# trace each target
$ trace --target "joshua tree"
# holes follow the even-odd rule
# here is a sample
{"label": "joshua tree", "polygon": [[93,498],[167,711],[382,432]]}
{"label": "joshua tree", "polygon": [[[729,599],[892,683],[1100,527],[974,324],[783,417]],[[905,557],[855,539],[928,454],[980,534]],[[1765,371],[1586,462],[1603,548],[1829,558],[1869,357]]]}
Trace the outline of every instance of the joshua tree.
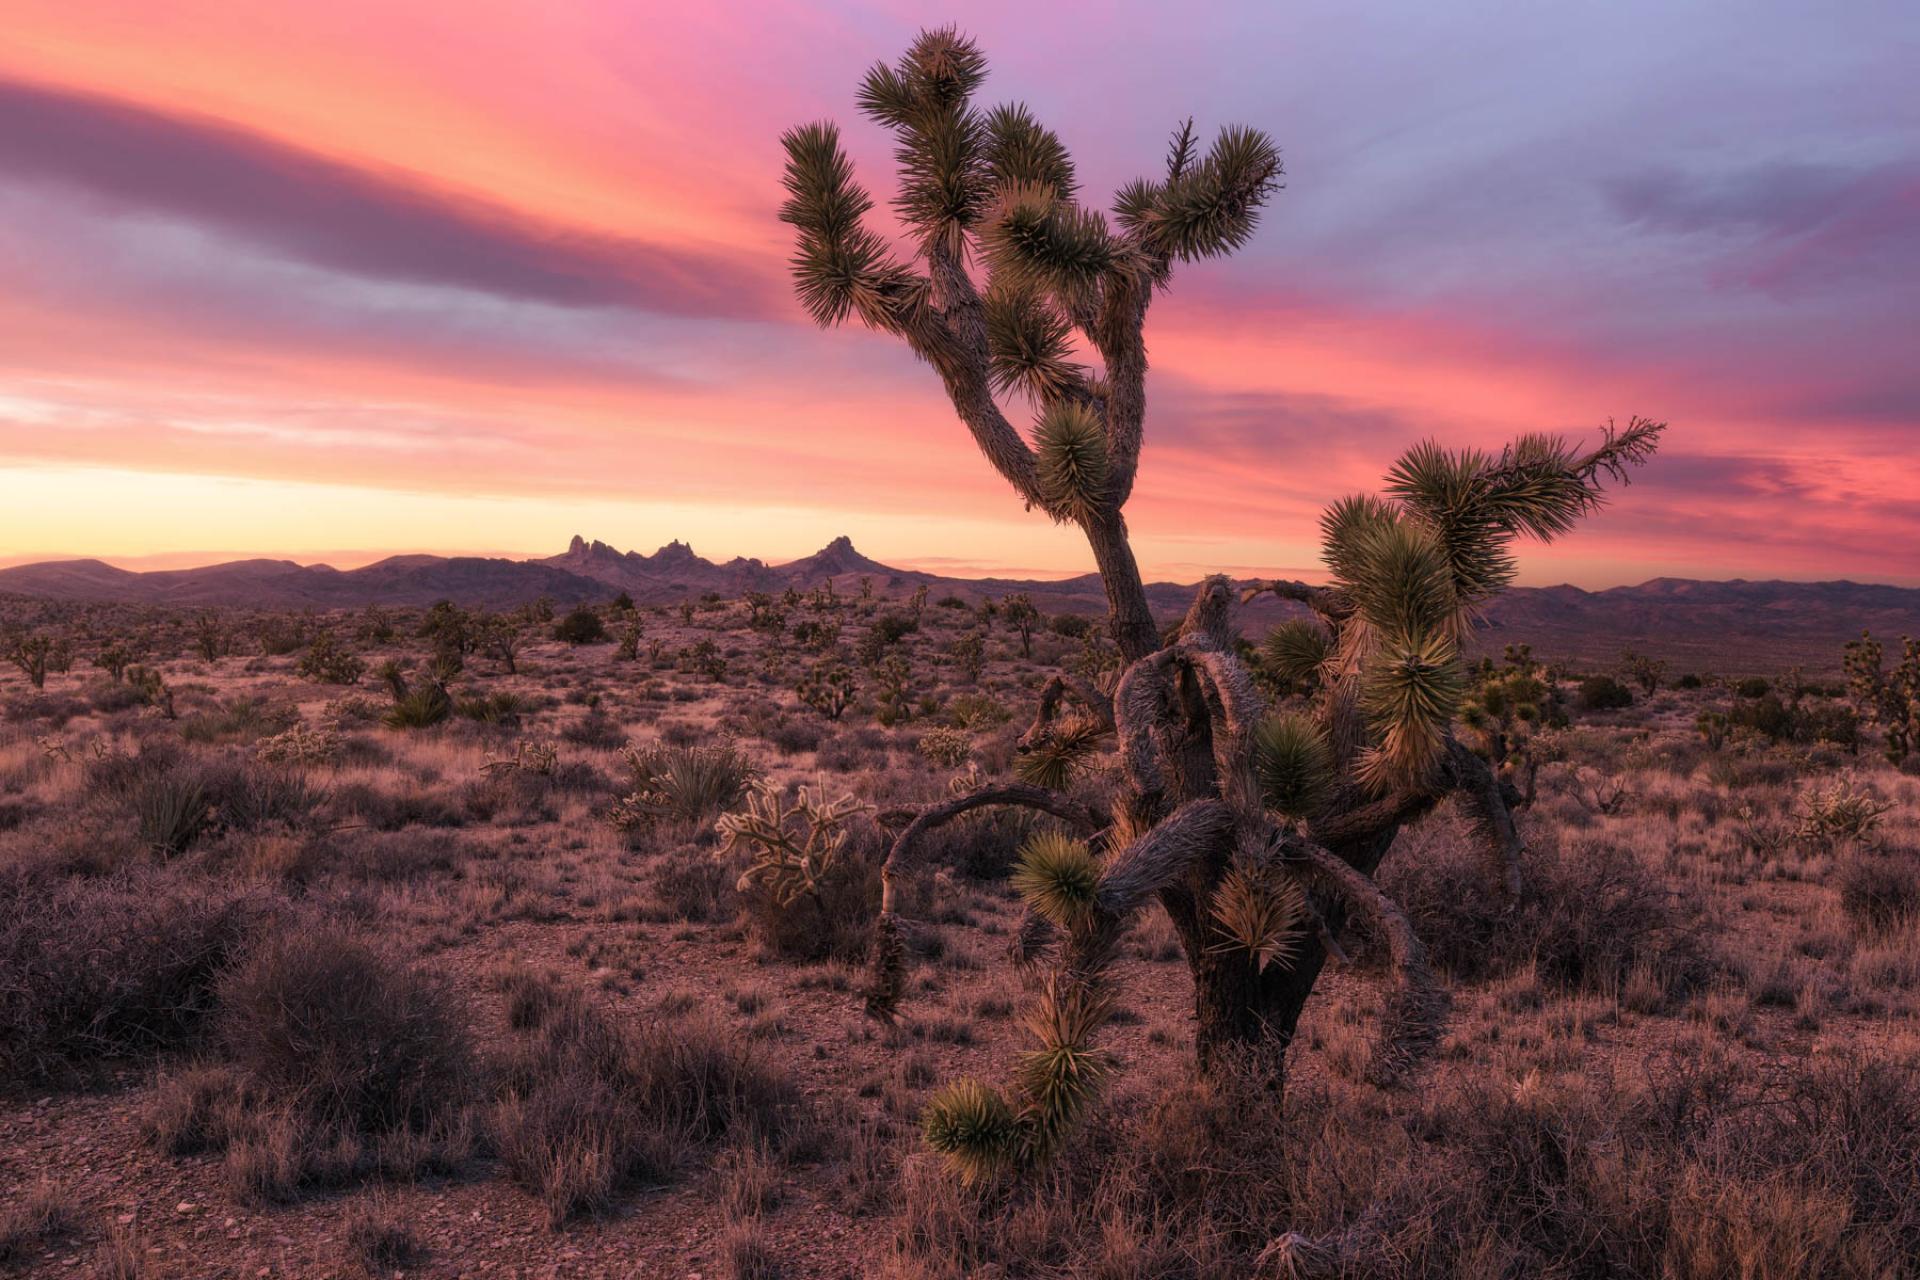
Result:
{"label": "joshua tree", "polygon": [[35,689],[43,688],[48,672],[63,670],[65,641],[47,634],[27,632],[23,630],[11,630],[0,638],[0,656],[19,668]]}
{"label": "joshua tree", "polygon": [[1883,728],[1886,758],[1897,764],[1920,745],[1920,640],[1903,636],[1900,660],[1890,671],[1884,668],[1884,647],[1865,630],[1860,639],[1846,644],[1844,658],[1849,694],[1861,716]]}
{"label": "joshua tree", "polygon": [[1021,592],[1008,595],[1002,605],[1002,615],[1009,625],[1015,629],[1020,636],[1023,658],[1031,659],[1031,642],[1033,631],[1040,620],[1040,616],[1027,593]]}
{"label": "joshua tree", "polygon": [[[1601,502],[1600,484],[1651,454],[1663,426],[1635,419],[1586,451],[1547,436],[1525,436],[1497,454],[1417,446],[1389,472],[1386,495],[1342,498],[1321,520],[1330,585],[1267,581],[1243,588],[1297,603],[1315,619],[1291,650],[1317,676],[1311,701],[1272,713],[1235,653],[1227,622],[1234,584],[1208,578],[1183,622],[1165,637],[1151,614],[1122,513],[1134,485],[1145,420],[1145,314],[1178,265],[1229,254],[1248,240],[1281,175],[1279,152],[1262,131],[1228,126],[1203,153],[1190,122],[1175,131],[1163,174],[1123,187],[1110,217],[1081,202],[1068,150],[1022,106],[974,107],[986,60],[970,41],[947,29],[923,33],[896,66],[875,65],[858,94],[862,111],[895,134],[902,181],[893,208],[912,239],[905,257],[862,221],[871,206],[829,122],[789,131],[782,217],[798,232],[793,269],[800,301],[824,327],[853,318],[903,339],[935,372],[982,452],[1026,504],[1084,531],[1104,585],[1123,669],[1110,697],[1089,682],[1055,676],[1024,739],[1026,777],[1060,780],[1114,735],[1122,780],[1109,806],[1031,782],[985,786],[913,816],[888,853],[869,1009],[889,1017],[904,992],[904,933],[897,890],[929,830],[984,805],[1023,805],[1054,815],[1073,833],[1029,844],[1016,878],[1033,914],[1021,936],[1052,951],[1053,971],[1029,1023],[1037,1041],[1009,1090],[964,1083],[942,1093],[925,1117],[929,1139],[972,1174],[1043,1158],[1086,1106],[1109,1066],[1095,1039],[1109,1009],[1107,966],[1132,916],[1157,900],[1175,927],[1191,967],[1201,1068],[1252,1052],[1279,1077],[1285,1046],[1349,915],[1364,919],[1388,944],[1393,988],[1374,1061],[1376,1077],[1393,1079],[1434,1036],[1443,1002],[1404,916],[1371,879],[1403,826],[1455,793],[1470,807],[1504,882],[1516,880],[1520,845],[1500,780],[1451,730],[1465,682],[1459,650],[1471,612],[1510,582],[1514,538],[1559,536]],[[1034,410],[1030,441],[995,398],[1019,394]],[[1075,363],[1077,338],[1101,369]]]}

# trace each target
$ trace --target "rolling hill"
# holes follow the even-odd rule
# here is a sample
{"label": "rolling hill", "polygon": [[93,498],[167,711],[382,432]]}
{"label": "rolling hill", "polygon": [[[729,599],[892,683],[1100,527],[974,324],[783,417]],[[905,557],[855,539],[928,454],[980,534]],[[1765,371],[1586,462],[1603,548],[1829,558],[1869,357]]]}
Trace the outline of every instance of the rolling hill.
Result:
{"label": "rolling hill", "polygon": [[[325,609],[425,605],[441,599],[500,609],[544,596],[561,605],[607,600],[624,591],[639,603],[666,603],[704,595],[815,588],[831,580],[842,594],[856,594],[864,577],[882,594],[900,594],[925,584],[936,597],[952,595],[971,602],[1025,590],[1044,611],[1094,613],[1106,606],[1098,578],[1091,574],[1057,581],[952,578],[888,566],[862,554],[843,536],[808,557],[778,565],[744,557],[716,563],[676,540],[648,555],[576,536],[564,553],[540,559],[404,555],[348,570],[283,560],[253,559],[188,569],[134,572],[85,558],[0,568],[0,593],[60,601],[99,601],[182,607],[231,606],[270,609]],[[1889,637],[1920,632],[1920,589],[1848,582],[1712,581],[1665,578],[1593,592],[1570,586],[1512,589],[1484,612],[1477,644],[1494,652],[1510,641],[1529,641],[1541,654],[1587,664],[1609,661],[1630,647],[1694,669],[1772,669],[1800,663],[1815,671],[1836,670],[1841,645],[1866,627]],[[1170,617],[1183,612],[1194,588],[1191,584],[1154,583],[1148,593],[1155,609]],[[1241,611],[1242,628],[1255,633],[1293,608],[1268,598]]]}

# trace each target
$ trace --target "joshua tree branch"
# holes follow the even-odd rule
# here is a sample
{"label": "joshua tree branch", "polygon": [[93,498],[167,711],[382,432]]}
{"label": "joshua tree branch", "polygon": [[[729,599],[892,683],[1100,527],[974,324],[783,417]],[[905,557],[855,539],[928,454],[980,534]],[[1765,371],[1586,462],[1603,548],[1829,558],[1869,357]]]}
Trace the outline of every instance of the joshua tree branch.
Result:
{"label": "joshua tree branch", "polygon": [[895,839],[882,868],[883,890],[882,913],[891,914],[895,912],[895,884],[897,877],[912,866],[920,839],[928,832],[976,809],[992,806],[1013,806],[1041,810],[1091,835],[1110,825],[1110,816],[1090,805],[1046,788],[1020,783],[1010,783],[984,787],[949,801],[922,810]]}
{"label": "joshua tree branch", "polygon": [[981,451],[1028,505],[1045,507],[1035,476],[1035,459],[1028,444],[1000,410],[992,395],[989,350],[983,307],[974,284],[948,246],[936,243],[927,250],[933,298],[921,316],[907,324],[903,332],[912,347],[938,371],[956,412],[967,425]]}
{"label": "joshua tree branch", "polygon": [[1057,715],[1059,703],[1068,695],[1083,705],[1096,721],[1109,731],[1114,729],[1113,700],[1086,681],[1062,674],[1054,674],[1043,687],[1033,722],[1018,740],[1021,749],[1028,749],[1045,736]]}
{"label": "joshua tree branch", "polygon": [[1336,631],[1355,611],[1354,603],[1346,594],[1333,588],[1317,587],[1303,582],[1287,580],[1255,581],[1244,588],[1241,594],[1242,603],[1249,602],[1266,592],[1271,592],[1278,598],[1295,601],[1307,605]]}
{"label": "joshua tree branch", "polygon": [[1349,908],[1366,917],[1388,945],[1396,989],[1388,1002],[1368,1073],[1373,1082],[1386,1085],[1403,1077],[1438,1041],[1448,1003],[1427,962],[1425,950],[1400,907],[1380,889],[1372,879],[1321,846],[1305,841],[1289,841],[1283,848],[1288,860],[1304,864],[1310,875],[1346,902]]}

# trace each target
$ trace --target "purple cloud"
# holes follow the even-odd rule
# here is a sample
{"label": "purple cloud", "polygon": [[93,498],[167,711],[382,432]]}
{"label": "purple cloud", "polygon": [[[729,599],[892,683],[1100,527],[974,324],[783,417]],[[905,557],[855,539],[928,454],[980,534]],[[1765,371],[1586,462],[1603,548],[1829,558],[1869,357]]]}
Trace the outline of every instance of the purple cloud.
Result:
{"label": "purple cloud", "polygon": [[524,219],[499,206],[411,184],[400,176],[371,173],[216,121],[167,115],[95,97],[0,81],[0,170],[10,182],[30,181],[76,189],[116,209],[159,214],[213,227],[314,267],[363,277],[458,288],[563,306],[630,308],[686,316],[760,317],[775,314],[783,298],[765,273],[707,255],[623,238],[576,233]]}

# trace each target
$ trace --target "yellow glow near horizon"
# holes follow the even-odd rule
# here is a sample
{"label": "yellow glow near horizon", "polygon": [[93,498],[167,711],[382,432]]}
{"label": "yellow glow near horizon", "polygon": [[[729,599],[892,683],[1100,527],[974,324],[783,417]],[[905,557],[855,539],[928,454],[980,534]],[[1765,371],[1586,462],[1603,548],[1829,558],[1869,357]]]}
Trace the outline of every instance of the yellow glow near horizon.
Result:
{"label": "yellow glow near horizon", "polygon": [[[133,568],[178,567],[266,555],[352,567],[391,555],[417,552],[544,556],[562,552],[573,534],[648,553],[676,538],[713,561],[753,555],[775,563],[812,553],[834,537],[846,533],[866,553],[896,565],[969,576],[999,571],[1058,577],[1091,569],[1085,546],[1073,534],[1027,518],[1003,521],[945,516],[873,515],[804,507],[737,506],[686,502],[407,492],[322,483],[108,468],[0,466],[0,565],[60,558],[95,558]],[[272,530],[273,550],[261,549],[262,530]]]}

